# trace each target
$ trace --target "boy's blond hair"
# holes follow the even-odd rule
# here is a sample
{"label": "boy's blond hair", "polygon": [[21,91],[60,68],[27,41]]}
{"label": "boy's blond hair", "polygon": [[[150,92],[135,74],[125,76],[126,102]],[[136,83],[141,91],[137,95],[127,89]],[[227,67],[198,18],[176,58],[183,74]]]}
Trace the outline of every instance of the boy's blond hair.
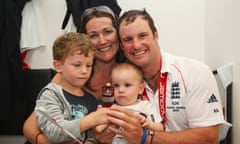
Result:
{"label": "boy's blond hair", "polygon": [[80,51],[80,54],[82,54],[87,57],[90,52],[95,52],[95,48],[92,45],[87,35],[82,33],[70,32],[71,33],[67,33],[60,36],[54,41],[53,48],[53,59],[56,60],[63,62],[64,62],[67,56],[72,54],[73,52]]}

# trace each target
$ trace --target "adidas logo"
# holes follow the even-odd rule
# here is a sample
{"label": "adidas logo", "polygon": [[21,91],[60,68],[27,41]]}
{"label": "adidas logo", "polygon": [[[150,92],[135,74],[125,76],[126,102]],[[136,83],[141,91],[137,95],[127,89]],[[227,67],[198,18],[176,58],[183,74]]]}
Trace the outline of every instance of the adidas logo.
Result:
{"label": "adidas logo", "polygon": [[218,100],[217,100],[215,95],[213,93],[209,99],[208,99],[207,103],[211,103],[218,102]]}
{"label": "adidas logo", "polygon": [[214,108],[214,113],[218,113],[219,111],[219,109],[218,108]]}

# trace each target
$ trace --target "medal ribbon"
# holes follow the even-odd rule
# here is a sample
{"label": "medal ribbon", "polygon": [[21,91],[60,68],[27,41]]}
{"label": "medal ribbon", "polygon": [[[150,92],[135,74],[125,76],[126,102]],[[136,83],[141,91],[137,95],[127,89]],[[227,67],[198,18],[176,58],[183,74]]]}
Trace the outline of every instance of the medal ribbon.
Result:
{"label": "medal ribbon", "polygon": [[[159,106],[160,114],[163,120],[162,123],[165,131],[166,114],[166,93],[167,79],[168,73],[162,73],[160,74],[159,75],[159,82],[160,80],[159,84],[158,93]],[[145,89],[141,98],[143,100],[148,100],[149,102],[149,97],[147,96],[146,89]]]}

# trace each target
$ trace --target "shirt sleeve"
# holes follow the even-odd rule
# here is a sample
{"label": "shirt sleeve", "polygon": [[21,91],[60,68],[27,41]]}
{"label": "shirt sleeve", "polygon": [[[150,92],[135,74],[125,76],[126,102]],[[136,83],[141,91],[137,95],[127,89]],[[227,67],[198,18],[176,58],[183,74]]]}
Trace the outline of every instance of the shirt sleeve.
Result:
{"label": "shirt sleeve", "polygon": [[45,111],[48,115],[62,127],[69,131],[75,136],[79,138],[80,137],[80,124],[79,120],[72,120],[65,115],[66,110],[63,105],[61,100],[56,96],[56,92],[52,90],[46,89],[40,93],[40,96],[36,103],[35,112],[37,121],[38,121],[40,128],[45,135],[47,136],[50,141],[54,143],[58,143],[68,141],[73,139],[66,133],[57,125],[50,120],[45,116],[38,111],[37,109],[43,107]]}
{"label": "shirt sleeve", "polygon": [[224,121],[222,109],[222,105],[217,85],[216,81],[209,67],[203,64],[198,67],[196,67],[195,71],[198,71],[193,73],[189,73],[187,82],[188,92],[185,103],[186,105],[186,111],[188,119],[189,126],[190,128],[215,125],[225,122]]}

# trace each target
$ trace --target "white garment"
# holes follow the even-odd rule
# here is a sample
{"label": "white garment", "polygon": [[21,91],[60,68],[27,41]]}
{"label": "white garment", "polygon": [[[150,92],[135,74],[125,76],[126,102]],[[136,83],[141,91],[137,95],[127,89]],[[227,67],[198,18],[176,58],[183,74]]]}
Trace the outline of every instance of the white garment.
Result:
{"label": "white garment", "polygon": [[226,121],[225,122],[225,123],[221,125],[220,124],[219,131],[219,141],[221,141],[225,139],[227,135],[229,130],[232,126],[232,124]]}
{"label": "white garment", "polygon": [[[134,104],[135,105],[125,106],[121,106],[123,107],[131,110],[137,113],[142,113],[146,114],[146,115],[149,120],[153,120],[152,119],[151,117],[153,116],[155,122],[157,123],[161,123],[162,121],[162,119],[160,115],[154,107],[154,105],[148,101],[144,100],[146,101],[140,101],[139,99],[138,103]],[[116,135],[113,140],[112,143],[113,144],[128,144],[128,143],[124,138],[124,137],[120,135]]]}
{"label": "white garment", "polygon": [[224,88],[228,88],[226,87],[233,82],[233,65],[234,64],[231,63],[227,64],[218,68],[217,71],[220,78],[224,87]]}
{"label": "white garment", "polygon": [[76,32],[77,31],[76,27],[74,23],[72,13],[69,18],[68,22],[65,28],[66,29],[63,29],[64,34],[65,33],[72,32]]}
{"label": "white garment", "polygon": [[37,48],[42,46],[46,46],[45,34],[45,30],[43,22],[42,15],[40,10],[41,4],[41,0],[31,0],[25,4],[25,6],[22,12],[22,19],[21,32],[20,45],[21,51]]}
{"label": "white garment", "polygon": [[146,100],[144,101],[139,100],[137,104],[126,106],[121,106],[123,107],[131,110],[137,113],[142,113],[146,114],[147,118],[151,120],[152,120],[151,115],[153,116],[155,122],[159,123],[163,121],[162,120],[160,113],[159,114],[156,108],[155,108],[153,104]]}
{"label": "white garment", "polygon": [[[162,66],[161,73],[168,72],[167,84],[166,109],[166,131],[178,131],[187,129],[192,128],[208,126],[220,124],[224,123],[224,117],[223,117],[221,100],[220,98],[216,81],[209,67],[202,63],[188,58],[174,56],[167,53],[162,52]],[[147,94],[151,102],[154,103],[159,113],[158,92],[154,93],[152,91],[146,83],[147,90]]]}

